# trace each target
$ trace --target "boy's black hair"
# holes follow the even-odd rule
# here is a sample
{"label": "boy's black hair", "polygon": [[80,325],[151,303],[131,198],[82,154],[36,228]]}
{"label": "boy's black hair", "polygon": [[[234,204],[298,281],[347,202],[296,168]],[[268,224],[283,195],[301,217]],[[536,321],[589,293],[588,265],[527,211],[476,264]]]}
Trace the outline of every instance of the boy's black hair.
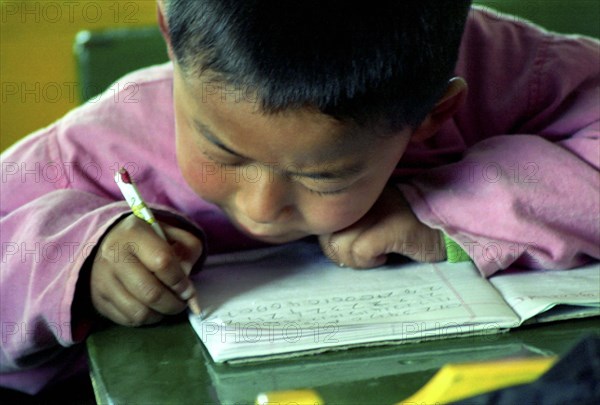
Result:
{"label": "boy's black hair", "polygon": [[347,0],[167,0],[167,13],[171,42],[175,56],[186,77],[208,71],[226,84],[255,90],[263,112],[272,113],[303,107],[311,107],[340,120],[352,122],[361,126],[373,125],[387,132],[401,129],[407,125],[415,127],[422,121],[445,90],[454,70],[461,38],[471,0],[407,0],[354,2]]}

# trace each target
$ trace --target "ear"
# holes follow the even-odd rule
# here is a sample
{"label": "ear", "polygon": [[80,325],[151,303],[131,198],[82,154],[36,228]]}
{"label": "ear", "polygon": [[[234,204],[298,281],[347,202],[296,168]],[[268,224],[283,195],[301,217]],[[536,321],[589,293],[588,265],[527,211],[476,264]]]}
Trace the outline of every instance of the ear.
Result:
{"label": "ear", "polygon": [[446,91],[440,100],[436,104],[418,128],[414,130],[411,138],[411,142],[421,142],[434,135],[445,122],[453,116],[465,100],[467,92],[467,83],[462,77],[454,77],[449,82]]}
{"label": "ear", "polygon": [[164,39],[166,44],[169,57],[173,62],[175,60],[174,55],[172,48],[171,43],[169,32],[168,20],[166,14],[166,6],[164,0],[157,0],[157,18],[160,30]]}

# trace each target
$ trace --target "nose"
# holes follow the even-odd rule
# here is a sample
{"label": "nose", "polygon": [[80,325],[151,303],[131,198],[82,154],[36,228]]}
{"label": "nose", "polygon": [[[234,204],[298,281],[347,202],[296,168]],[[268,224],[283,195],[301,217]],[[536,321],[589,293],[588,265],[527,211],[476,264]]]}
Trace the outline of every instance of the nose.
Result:
{"label": "nose", "polygon": [[271,176],[264,175],[254,182],[247,179],[241,181],[236,196],[236,204],[238,211],[242,213],[245,217],[256,223],[264,224],[281,222],[287,220],[292,215],[293,209],[288,181],[283,176],[271,173]]}

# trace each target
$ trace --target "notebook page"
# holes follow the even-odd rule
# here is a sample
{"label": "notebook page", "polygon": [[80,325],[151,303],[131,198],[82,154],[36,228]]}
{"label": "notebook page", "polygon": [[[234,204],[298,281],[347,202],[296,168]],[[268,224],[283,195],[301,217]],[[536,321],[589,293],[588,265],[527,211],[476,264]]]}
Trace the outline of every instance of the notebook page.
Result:
{"label": "notebook page", "polygon": [[[591,316],[600,315],[600,263],[595,263],[575,269],[565,270],[546,270],[526,271],[515,273],[495,275],[489,279],[523,321],[531,318],[558,305],[577,306],[581,307],[562,308],[556,314],[560,319],[581,316]],[[547,316],[548,320],[554,320]]]}
{"label": "notebook page", "polygon": [[[437,334],[464,334],[473,332],[473,326],[496,330],[514,324],[518,319],[499,294],[476,270],[471,263],[451,264],[447,263],[429,264],[411,263],[368,270],[356,270],[338,267],[322,255],[318,246],[305,243],[296,243],[271,249],[223,256],[211,259],[195,279],[199,300],[205,314],[204,320],[190,315],[192,325],[216,361],[227,352],[236,352],[228,355],[249,356],[289,352],[386,340],[421,339]],[[262,351],[260,343],[269,347]]]}

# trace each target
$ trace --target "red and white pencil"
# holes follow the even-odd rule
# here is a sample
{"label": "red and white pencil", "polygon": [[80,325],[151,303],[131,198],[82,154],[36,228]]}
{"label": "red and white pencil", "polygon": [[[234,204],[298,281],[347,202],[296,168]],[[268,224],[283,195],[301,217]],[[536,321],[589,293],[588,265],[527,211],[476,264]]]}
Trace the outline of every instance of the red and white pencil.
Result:
{"label": "red and white pencil", "polygon": [[[115,181],[128,204],[133,211],[134,215],[151,225],[156,234],[160,236],[163,240],[167,241],[167,238],[163,230],[160,225],[156,220],[150,208],[146,205],[129,174],[125,168],[121,168],[115,175]],[[187,302],[190,309],[195,315],[202,315],[201,308],[198,302],[196,295],[190,297]]]}

